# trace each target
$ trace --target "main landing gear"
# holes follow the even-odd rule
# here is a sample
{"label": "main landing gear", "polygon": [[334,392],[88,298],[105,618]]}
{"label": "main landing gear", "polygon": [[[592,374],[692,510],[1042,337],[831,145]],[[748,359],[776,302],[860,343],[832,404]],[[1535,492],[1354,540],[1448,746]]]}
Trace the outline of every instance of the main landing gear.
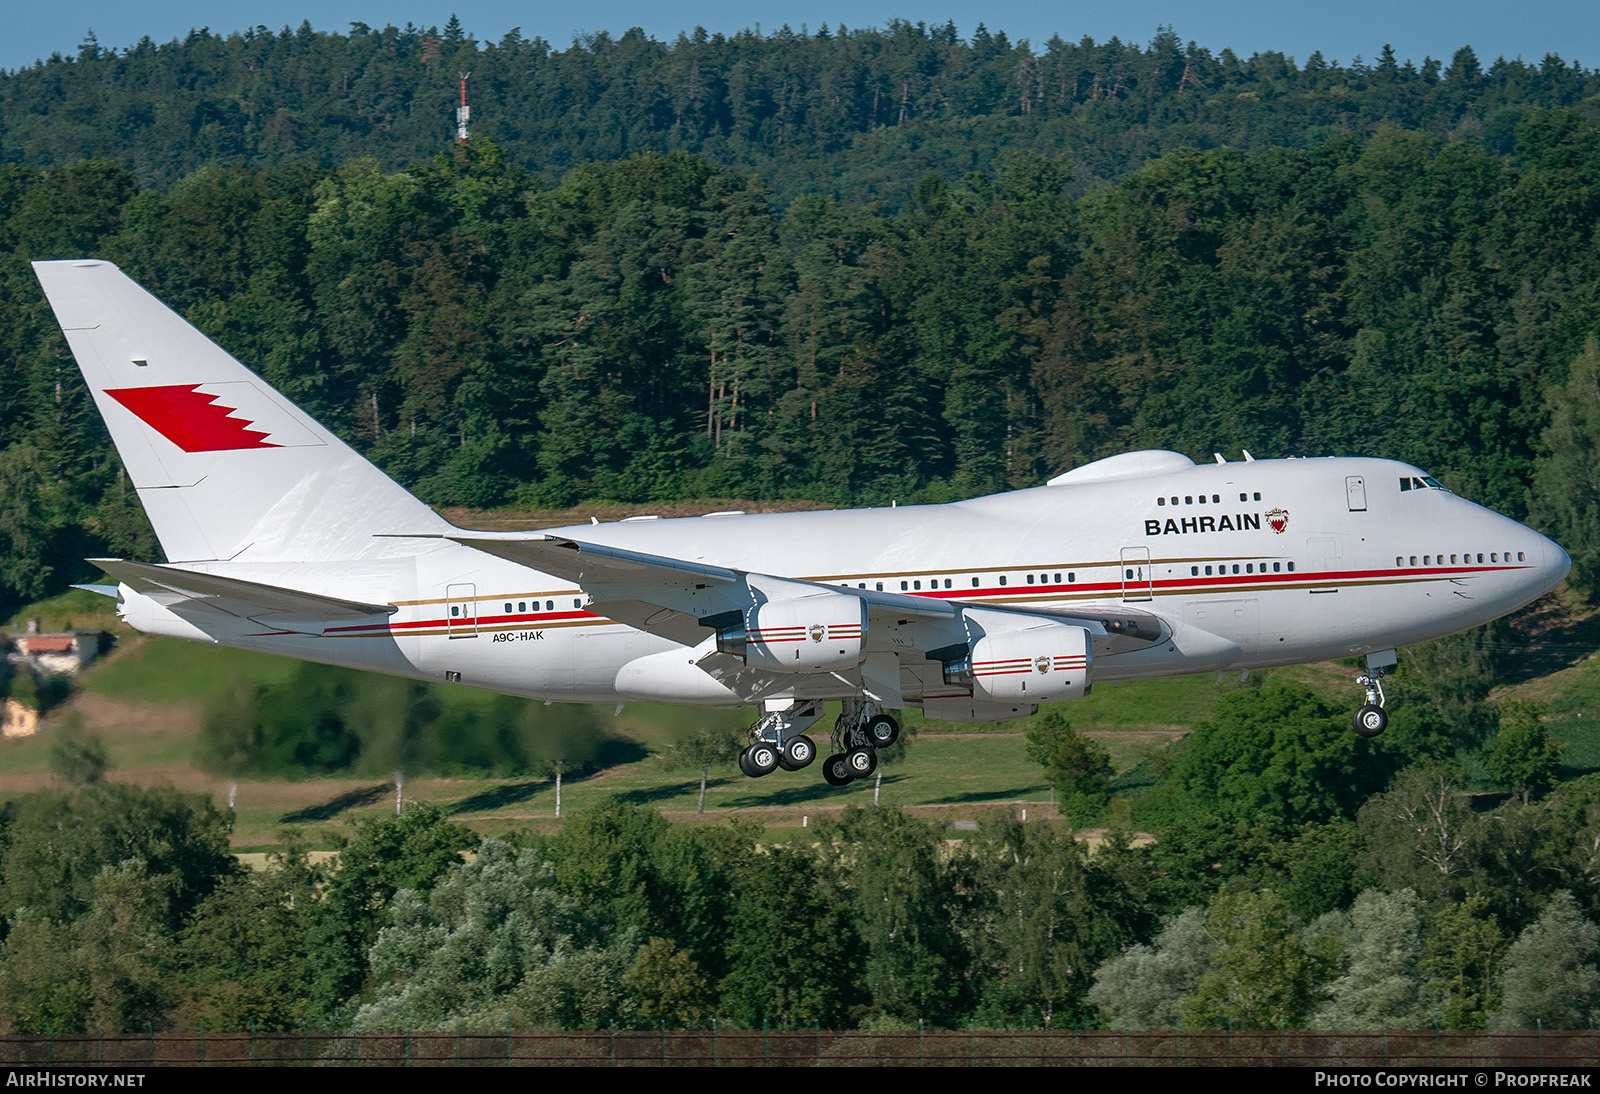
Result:
{"label": "main landing gear", "polygon": [[822,702],[796,702],[780,709],[772,709],[764,703],[765,713],[749,732],[753,743],[741,752],[738,762],[742,772],[751,777],[761,777],[779,768],[793,772],[810,765],[816,758],[817,750],[815,742],[804,734],[804,730],[822,716],[824,708]]}
{"label": "main landing gear", "polygon": [[871,776],[878,766],[877,750],[895,744],[900,732],[900,726],[894,718],[883,712],[878,703],[868,700],[846,700],[832,735],[833,752],[824,763],[823,772],[825,781],[834,786],[843,786],[854,780]]}
{"label": "main landing gear", "polygon": [[[762,777],[780,768],[794,772],[810,765],[817,757],[817,745],[804,731],[820,718],[825,710],[822,701],[794,702],[777,710],[765,703],[763,716],[750,730],[752,743],[741,752],[738,761],[741,771],[749,777]],[[877,749],[893,746],[900,734],[900,724],[872,700],[847,700],[831,734],[833,752],[823,764],[824,779],[832,786],[842,786],[875,773],[878,763]]]}
{"label": "main landing gear", "polygon": [[1397,656],[1394,650],[1385,650],[1366,655],[1366,670],[1356,677],[1356,683],[1365,689],[1366,701],[1354,714],[1353,724],[1356,734],[1366,738],[1375,737],[1382,733],[1388,724],[1388,718],[1384,707],[1385,699],[1381,685],[1385,669],[1397,665]]}

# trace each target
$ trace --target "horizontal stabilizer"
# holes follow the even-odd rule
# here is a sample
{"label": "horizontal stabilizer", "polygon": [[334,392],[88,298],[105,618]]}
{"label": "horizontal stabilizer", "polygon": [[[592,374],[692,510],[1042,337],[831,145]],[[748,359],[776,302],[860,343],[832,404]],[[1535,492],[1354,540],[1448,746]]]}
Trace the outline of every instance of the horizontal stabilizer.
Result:
{"label": "horizontal stabilizer", "polygon": [[395,605],[364,603],[164,565],[113,559],[94,559],[93,564],[132,589],[173,610],[198,608],[282,627],[293,621],[332,621],[361,620],[390,615],[398,610]]}

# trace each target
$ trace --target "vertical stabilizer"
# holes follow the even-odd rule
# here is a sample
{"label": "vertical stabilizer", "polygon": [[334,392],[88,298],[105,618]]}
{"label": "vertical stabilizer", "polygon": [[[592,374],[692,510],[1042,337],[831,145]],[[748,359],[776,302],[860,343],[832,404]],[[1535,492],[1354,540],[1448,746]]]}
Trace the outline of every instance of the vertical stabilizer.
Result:
{"label": "vertical stabilizer", "polygon": [[169,560],[304,561],[371,558],[408,551],[401,541],[373,538],[381,534],[448,530],[446,522],[107,261],[34,262],[34,268]]}

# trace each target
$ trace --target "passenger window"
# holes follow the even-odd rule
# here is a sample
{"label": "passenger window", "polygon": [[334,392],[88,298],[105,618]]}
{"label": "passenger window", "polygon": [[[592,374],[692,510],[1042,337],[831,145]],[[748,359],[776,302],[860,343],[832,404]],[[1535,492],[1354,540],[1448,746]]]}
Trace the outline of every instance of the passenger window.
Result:
{"label": "passenger window", "polygon": [[1254,569],[1253,564],[1246,564],[1245,569],[1246,573],[1253,573]]}
{"label": "passenger window", "polygon": [[1213,494],[1211,499],[1214,504],[1220,504],[1220,495]]}
{"label": "passenger window", "polygon": [[574,598],[573,605],[575,609],[581,608],[581,599]]}
{"label": "passenger window", "polygon": [[1476,561],[1480,564],[1484,562],[1484,557],[1482,553],[1478,553],[1476,556]]}
{"label": "passenger window", "polygon": [[1007,585],[1007,576],[1003,574],[998,577],[998,584],[1002,586]]}
{"label": "passenger window", "polygon": [[980,584],[980,579],[977,577],[973,577],[971,580],[972,587],[977,588]]}
{"label": "passenger window", "polygon": [[1498,557],[1497,553],[1491,552],[1490,558],[1491,562],[1498,562]]}
{"label": "passenger window", "polygon": [[1273,573],[1281,572],[1281,563],[1277,562],[1273,562]]}
{"label": "passenger window", "polygon": [[504,613],[508,615],[512,613],[513,609],[512,604],[508,602],[504,607]]}
{"label": "passenger window", "polygon": [[553,604],[553,600],[546,600],[546,610],[549,611],[553,610],[554,606]]}
{"label": "passenger window", "polygon": [[1396,561],[1396,567],[1403,567],[1404,565],[1403,556],[1397,556]]}
{"label": "passenger window", "polygon": [[1206,495],[1198,495],[1198,504],[1204,505],[1207,501]]}
{"label": "passenger window", "polygon": [[1418,561],[1417,556],[1410,556],[1410,566],[1414,567],[1418,565]]}
{"label": "passenger window", "polygon": [[1134,575],[1133,569],[1126,569],[1125,572],[1125,580],[1132,580]]}
{"label": "passenger window", "polygon": [[920,579],[913,581],[913,587],[915,590],[919,590],[922,588]]}
{"label": "passenger window", "polygon": [[1030,573],[1026,577],[1026,583],[1030,584],[1034,584],[1034,575]]}
{"label": "passenger window", "polygon": [[867,587],[865,582],[858,583],[858,588],[863,590]]}
{"label": "passenger window", "polygon": [[1191,566],[1191,576],[1198,576],[1199,572],[1199,566]]}
{"label": "passenger window", "polygon": [[909,589],[909,585],[907,581],[901,581],[900,586],[902,591],[906,591]]}
{"label": "passenger window", "polygon": [[525,602],[519,602],[518,607],[519,613],[525,613],[527,610]]}
{"label": "passenger window", "polygon": [[459,616],[459,606],[452,606],[450,610],[451,616],[455,617]]}
{"label": "passenger window", "polygon": [[1213,572],[1213,566],[1207,565],[1204,570],[1206,576],[1211,576]]}
{"label": "passenger window", "polygon": [[1239,496],[1239,501],[1244,502],[1248,500],[1247,494],[1242,492],[1241,492]]}
{"label": "passenger window", "polygon": [[1517,552],[1517,560],[1520,562],[1525,560],[1525,552]]}
{"label": "passenger window", "polygon": [[944,581],[944,587],[947,589],[952,588],[952,579],[946,578]]}
{"label": "passenger window", "polygon": [[1068,572],[1067,579],[1069,583],[1075,583],[1075,572]]}
{"label": "passenger window", "polygon": [[1184,501],[1185,505],[1190,505],[1194,503],[1193,496],[1185,496]]}
{"label": "passenger window", "polygon": [[1288,571],[1293,572],[1295,569],[1295,562],[1291,561],[1287,563],[1287,567]]}
{"label": "passenger window", "polygon": [[1451,554],[1450,558],[1450,562],[1453,566],[1457,561],[1457,554]]}
{"label": "passenger window", "polygon": [[1232,574],[1237,574],[1240,572],[1240,568],[1239,564],[1233,564],[1232,569]]}
{"label": "passenger window", "polygon": [[1172,496],[1170,500],[1171,500],[1171,504],[1175,506],[1179,504],[1179,498],[1176,496]]}
{"label": "passenger window", "polygon": [[1158,497],[1157,502],[1158,506],[1166,506],[1166,499],[1163,497]]}
{"label": "passenger window", "polygon": [[1261,495],[1258,491],[1253,494],[1254,501],[1261,501]]}
{"label": "passenger window", "polygon": [[1054,574],[1054,581],[1056,584],[1060,584],[1063,576],[1059,573]]}

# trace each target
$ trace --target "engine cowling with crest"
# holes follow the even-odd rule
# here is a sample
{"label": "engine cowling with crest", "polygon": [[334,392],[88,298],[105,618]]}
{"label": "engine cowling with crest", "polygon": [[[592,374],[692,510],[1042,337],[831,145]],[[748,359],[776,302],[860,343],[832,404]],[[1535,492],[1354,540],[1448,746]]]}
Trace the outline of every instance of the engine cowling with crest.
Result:
{"label": "engine cowling with crest", "polygon": [[969,689],[974,699],[1005,703],[1040,703],[1081,697],[1088,691],[1092,652],[1089,633],[1083,627],[1034,616],[972,608],[963,609],[963,620],[969,639],[965,646],[935,650],[929,656],[941,661],[946,685]]}
{"label": "engine cowling with crest", "polygon": [[716,629],[718,651],[741,658],[751,668],[783,673],[809,673],[844,670],[859,666],[864,659],[867,628],[866,603],[859,598],[820,590],[813,594],[766,600],[740,612],[729,612],[703,621]]}

